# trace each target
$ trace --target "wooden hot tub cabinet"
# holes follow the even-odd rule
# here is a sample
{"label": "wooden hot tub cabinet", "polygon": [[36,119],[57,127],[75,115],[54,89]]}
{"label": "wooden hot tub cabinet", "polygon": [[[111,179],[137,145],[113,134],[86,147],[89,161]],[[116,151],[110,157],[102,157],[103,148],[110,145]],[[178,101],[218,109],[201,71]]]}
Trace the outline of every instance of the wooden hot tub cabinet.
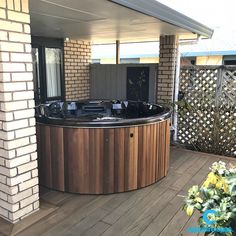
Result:
{"label": "wooden hot tub cabinet", "polygon": [[85,194],[104,194],[122,192],[138,189],[152,184],[164,177],[167,173],[169,165],[170,133],[170,118],[152,123],[127,127],[92,127],[86,128],[37,123],[37,134],[39,159],[40,183],[49,188],[61,191]]}

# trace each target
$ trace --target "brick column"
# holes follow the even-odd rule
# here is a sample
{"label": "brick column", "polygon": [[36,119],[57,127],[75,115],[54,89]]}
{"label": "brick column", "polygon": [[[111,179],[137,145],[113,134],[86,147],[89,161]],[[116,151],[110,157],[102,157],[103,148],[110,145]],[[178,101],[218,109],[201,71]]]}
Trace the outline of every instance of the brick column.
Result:
{"label": "brick column", "polygon": [[179,43],[178,42],[178,37],[174,35],[169,35],[167,36],[160,36],[160,51],[159,53],[160,57],[158,70],[157,87],[157,103],[166,103],[171,102],[173,101],[174,91],[174,86],[176,71],[176,67]]}
{"label": "brick column", "polygon": [[71,100],[88,99],[90,95],[90,84],[89,69],[89,65],[91,61],[91,46],[90,42],[81,41],[75,40],[70,40],[64,42],[65,74],[65,86],[66,100]]}
{"label": "brick column", "polygon": [[31,40],[30,27],[30,20],[28,4],[28,0],[1,0],[0,3],[0,216],[13,223],[18,221],[33,212],[39,209],[38,178],[36,145],[34,107],[33,79],[32,72]]}

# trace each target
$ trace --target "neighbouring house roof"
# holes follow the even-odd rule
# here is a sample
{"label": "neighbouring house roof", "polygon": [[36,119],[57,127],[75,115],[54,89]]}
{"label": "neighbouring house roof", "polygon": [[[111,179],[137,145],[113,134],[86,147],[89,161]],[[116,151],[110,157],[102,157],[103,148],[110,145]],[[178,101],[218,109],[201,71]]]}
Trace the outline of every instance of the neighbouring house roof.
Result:
{"label": "neighbouring house roof", "polygon": [[236,55],[236,50],[231,50],[233,51],[214,51],[208,52],[210,51],[196,52],[185,52],[181,54],[181,56],[186,57],[190,57],[205,56],[223,56],[232,55]]}
{"label": "neighbouring house roof", "polygon": [[[225,56],[236,55],[236,50],[231,50],[233,51],[215,51],[207,52],[209,51],[201,52],[183,52],[181,53],[181,57],[189,57],[206,56]],[[157,53],[151,53],[149,54],[121,54],[121,58],[123,59],[140,58],[155,58],[159,57],[159,54]],[[114,57],[114,55],[109,55],[105,56],[99,55],[101,56],[96,55],[92,57],[94,60],[103,59],[113,59]]]}
{"label": "neighbouring house roof", "polygon": [[168,7],[154,0],[91,0],[36,0],[30,0],[30,5],[31,27],[32,35],[38,36],[57,37],[63,38],[68,37],[75,39],[92,41],[94,43],[110,43],[119,40],[122,42],[135,42],[158,41],[160,35],[179,35],[181,39],[197,38],[199,34],[207,38],[212,36],[213,30],[206,26]]}

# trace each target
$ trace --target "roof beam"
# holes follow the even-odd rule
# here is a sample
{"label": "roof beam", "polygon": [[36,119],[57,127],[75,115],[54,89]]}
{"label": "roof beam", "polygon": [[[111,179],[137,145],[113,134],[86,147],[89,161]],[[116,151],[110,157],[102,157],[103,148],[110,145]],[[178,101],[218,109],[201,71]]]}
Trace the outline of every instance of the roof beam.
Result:
{"label": "roof beam", "polygon": [[116,40],[116,64],[120,64],[120,41],[118,40]]}

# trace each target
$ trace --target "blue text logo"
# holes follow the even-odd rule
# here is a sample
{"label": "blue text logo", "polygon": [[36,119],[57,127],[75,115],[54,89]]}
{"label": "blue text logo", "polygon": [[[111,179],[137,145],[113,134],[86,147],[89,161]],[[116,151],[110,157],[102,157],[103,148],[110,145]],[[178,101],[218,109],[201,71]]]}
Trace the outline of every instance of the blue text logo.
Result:
{"label": "blue text logo", "polygon": [[[218,228],[212,227],[190,227],[186,230],[191,233],[207,233],[205,232],[212,233],[217,233],[215,232],[222,233],[228,233],[233,232],[232,228],[230,227],[222,227]],[[210,226],[216,223],[213,216],[212,215],[217,216],[217,212],[214,210],[206,210],[203,214],[203,216],[202,217],[204,222],[209,226]],[[210,214],[211,216],[209,217]]]}

